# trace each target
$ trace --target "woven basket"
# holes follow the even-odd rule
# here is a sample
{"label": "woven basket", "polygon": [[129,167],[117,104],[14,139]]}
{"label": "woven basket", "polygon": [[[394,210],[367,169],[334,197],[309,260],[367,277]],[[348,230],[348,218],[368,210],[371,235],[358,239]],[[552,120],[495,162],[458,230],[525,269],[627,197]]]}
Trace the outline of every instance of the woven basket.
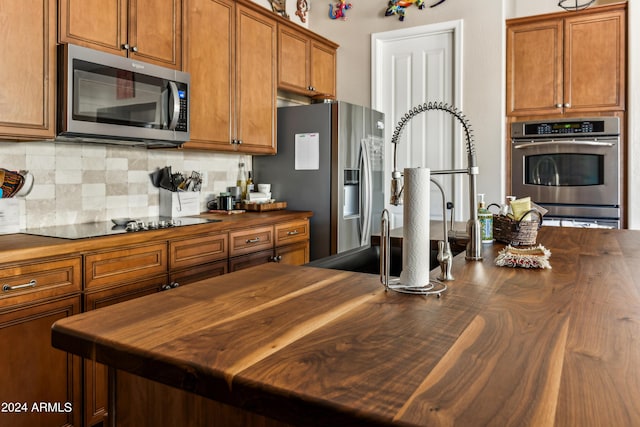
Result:
{"label": "woven basket", "polygon": [[[536,244],[537,235],[538,231],[542,224],[542,216],[539,211],[532,209],[523,215],[521,220],[517,221],[508,217],[501,215],[493,214],[493,233],[495,240],[514,246],[531,246]],[[537,214],[538,220],[522,220],[530,214]]]}

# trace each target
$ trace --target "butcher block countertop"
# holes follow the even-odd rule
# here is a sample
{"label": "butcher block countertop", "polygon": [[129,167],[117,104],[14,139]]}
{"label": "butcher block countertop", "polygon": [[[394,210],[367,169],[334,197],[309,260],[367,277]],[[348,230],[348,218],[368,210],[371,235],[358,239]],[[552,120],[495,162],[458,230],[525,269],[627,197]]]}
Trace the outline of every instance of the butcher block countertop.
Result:
{"label": "butcher block countertop", "polygon": [[294,425],[306,426],[389,425],[412,426],[639,426],[640,419],[640,231],[542,227],[537,240],[551,251],[551,269],[537,270],[496,267],[493,261],[503,244],[484,245],[484,261],[465,261],[463,253],[454,258],[454,279],[441,298],[404,295],[382,289],[378,276],[318,268],[289,266],[272,263],[59,320],[52,328],[52,345],[130,373]]}
{"label": "butcher block countertop", "polygon": [[198,234],[224,232],[310,217],[314,214],[310,211],[280,210],[260,213],[250,212],[233,215],[225,215],[210,213],[201,213],[198,217],[220,221],[209,223],[131,233],[118,234],[109,236],[78,239],[70,239],[50,237],[20,233],[0,235],[0,264],[5,263],[17,262],[54,255],[58,256],[83,253],[84,252],[141,243],[194,236]]}

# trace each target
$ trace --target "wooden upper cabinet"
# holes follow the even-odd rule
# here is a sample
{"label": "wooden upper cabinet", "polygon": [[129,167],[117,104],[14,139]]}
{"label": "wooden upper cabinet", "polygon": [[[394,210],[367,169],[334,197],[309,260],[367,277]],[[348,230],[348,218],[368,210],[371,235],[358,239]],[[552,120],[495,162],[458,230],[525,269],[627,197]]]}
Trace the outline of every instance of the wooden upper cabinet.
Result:
{"label": "wooden upper cabinet", "polygon": [[335,97],[336,93],[336,50],[337,46],[324,43],[310,36],[302,30],[289,25],[279,24],[278,29],[278,88],[284,90],[308,96],[323,95]]}
{"label": "wooden upper cabinet", "polygon": [[276,152],[276,98],[277,94],[276,69],[276,21],[269,17],[265,8],[244,6],[229,0],[185,0],[184,68],[191,74],[191,138],[183,148],[206,149],[221,151],[236,151],[254,154],[272,154]]}
{"label": "wooden upper cabinet", "polygon": [[184,5],[185,9],[183,57],[184,68],[191,74],[190,125],[190,141],[185,144],[183,148],[214,149],[218,150],[233,149],[230,142],[234,136],[234,109],[233,98],[235,22],[235,6],[233,0],[185,0]]}
{"label": "wooden upper cabinet", "polygon": [[625,109],[626,29],[626,3],[599,7],[575,13],[556,13],[533,18],[519,18],[507,22],[507,114],[511,116],[523,116],[547,114],[580,113],[594,113],[608,111],[620,111]]}
{"label": "wooden upper cabinet", "polygon": [[0,93],[0,139],[52,139],[55,135],[55,101],[56,81],[55,77],[56,57],[56,1],[40,0],[27,0],[14,2],[3,2],[0,8],[0,18],[3,24],[0,39],[2,46],[2,58],[0,62],[0,80],[5,82]]}
{"label": "wooden upper cabinet", "polygon": [[236,46],[236,83],[235,87],[236,113],[236,136],[240,144],[240,150],[257,154],[272,154],[276,152],[277,71],[276,67],[277,55],[277,26],[275,20],[242,5],[238,4],[236,8],[236,27],[237,31]]}
{"label": "wooden upper cabinet", "polygon": [[64,43],[71,43],[112,53],[171,68],[181,69],[182,0],[59,0],[59,42]]}

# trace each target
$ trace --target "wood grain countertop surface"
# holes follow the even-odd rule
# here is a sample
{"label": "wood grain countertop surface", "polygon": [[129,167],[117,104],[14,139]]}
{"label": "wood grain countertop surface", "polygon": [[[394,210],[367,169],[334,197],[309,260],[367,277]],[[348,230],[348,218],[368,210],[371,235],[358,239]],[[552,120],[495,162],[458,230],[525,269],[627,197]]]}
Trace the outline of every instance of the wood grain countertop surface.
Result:
{"label": "wood grain countertop surface", "polygon": [[455,279],[441,298],[406,295],[384,290],[377,276],[316,268],[268,264],[59,320],[52,328],[52,345],[128,372],[289,423],[304,426],[389,425],[412,426],[638,426],[640,419],[640,231],[545,227],[540,230],[538,241],[551,251],[551,269],[533,270],[494,266],[494,259],[503,244],[484,245],[483,261],[465,261],[462,253],[454,259],[453,272]]}
{"label": "wood grain countertop surface", "polygon": [[280,210],[260,213],[254,212],[232,215],[225,215],[209,213],[204,213],[198,216],[204,218],[220,220],[216,222],[132,233],[126,233],[108,236],[79,239],[71,239],[48,237],[22,233],[0,235],[0,264],[53,256],[61,256],[133,244],[173,239],[185,238],[202,234],[231,231],[235,229],[246,228],[310,217],[314,214],[310,211]]}

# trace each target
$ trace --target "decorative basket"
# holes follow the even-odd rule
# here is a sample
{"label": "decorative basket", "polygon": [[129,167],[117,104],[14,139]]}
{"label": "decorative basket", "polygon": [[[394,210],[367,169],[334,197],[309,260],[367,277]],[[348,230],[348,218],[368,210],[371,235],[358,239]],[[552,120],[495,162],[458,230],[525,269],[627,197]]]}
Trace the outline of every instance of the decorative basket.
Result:
{"label": "decorative basket", "polygon": [[[525,213],[519,221],[513,219],[503,215],[493,215],[493,233],[495,240],[514,246],[531,246],[536,244],[537,235],[538,231],[542,224],[542,216],[539,211],[532,209]],[[524,220],[530,214],[537,215],[538,220]]]}

